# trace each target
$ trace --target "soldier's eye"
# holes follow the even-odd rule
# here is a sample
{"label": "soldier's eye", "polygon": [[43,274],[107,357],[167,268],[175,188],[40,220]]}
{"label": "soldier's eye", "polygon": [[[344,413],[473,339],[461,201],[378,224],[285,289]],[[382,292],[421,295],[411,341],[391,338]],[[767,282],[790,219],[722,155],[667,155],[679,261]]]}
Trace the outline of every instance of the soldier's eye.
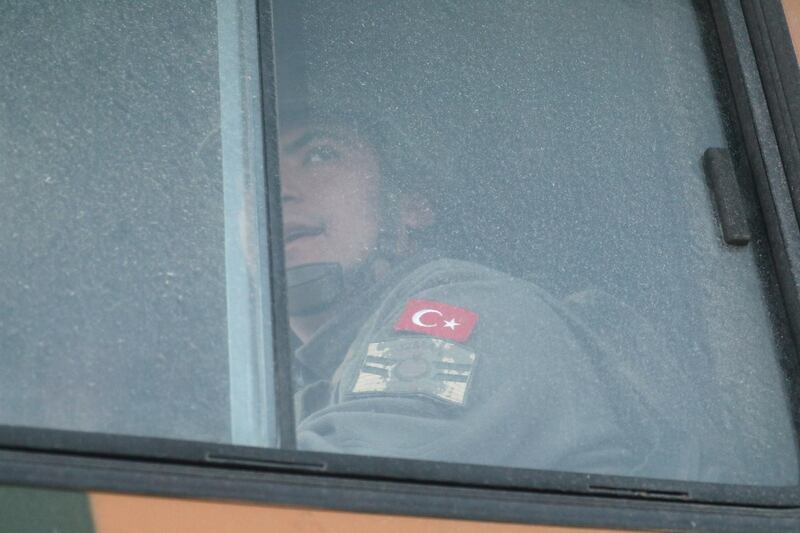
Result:
{"label": "soldier's eye", "polygon": [[341,155],[339,151],[332,147],[323,145],[311,148],[304,156],[303,163],[312,165],[325,163],[338,160],[340,159]]}

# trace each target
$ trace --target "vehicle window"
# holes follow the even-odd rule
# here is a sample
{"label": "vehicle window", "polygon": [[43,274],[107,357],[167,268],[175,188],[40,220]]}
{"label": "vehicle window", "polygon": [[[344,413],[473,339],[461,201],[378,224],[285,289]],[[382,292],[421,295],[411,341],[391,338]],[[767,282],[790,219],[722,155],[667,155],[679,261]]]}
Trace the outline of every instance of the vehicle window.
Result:
{"label": "vehicle window", "polygon": [[[296,342],[293,361],[298,445],[300,449],[477,464],[739,484],[788,485],[797,483],[797,460],[785,369],[792,353],[751,178],[743,156],[714,28],[703,3],[688,1],[509,1],[500,3],[321,1],[274,2],[281,193],[290,326]],[[729,158],[730,186],[742,196],[748,237],[738,240],[723,232],[709,168]]]}
{"label": "vehicle window", "polygon": [[268,289],[262,282],[264,257],[263,190],[263,168],[254,2],[244,0],[185,2],[153,0],[123,4],[87,0],[65,4],[6,1],[0,9],[0,81],[4,91],[0,109],[0,315],[0,424],[265,445],[271,443],[270,387]]}
{"label": "vehicle window", "polygon": [[[0,9],[0,82],[0,356],[0,425],[154,437],[271,448],[281,443],[306,451],[687,481],[774,486],[797,485],[798,469],[791,395],[796,357],[757,195],[744,152],[715,30],[705,3],[691,0],[511,0],[495,3],[279,0],[270,3],[272,27],[257,28],[256,0],[145,1],[123,6],[87,0],[66,6],[7,2]],[[273,332],[280,362],[291,359],[291,385],[275,378]],[[293,405],[296,439],[276,434],[288,425],[276,405]],[[285,296],[288,307],[274,321],[270,309]],[[275,387],[291,388],[292,398],[276,397]]]}

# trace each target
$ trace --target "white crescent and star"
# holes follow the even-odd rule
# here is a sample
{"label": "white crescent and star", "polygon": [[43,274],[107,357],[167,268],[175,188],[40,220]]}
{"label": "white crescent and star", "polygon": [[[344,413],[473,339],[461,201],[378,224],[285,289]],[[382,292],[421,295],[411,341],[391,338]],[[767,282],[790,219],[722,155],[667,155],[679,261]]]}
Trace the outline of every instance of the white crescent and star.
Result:
{"label": "white crescent and star", "polygon": [[430,324],[422,322],[422,319],[425,315],[433,313],[439,316],[443,316],[441,312],[437,310],[433,309],[424,309],[416,312],[412,317],[412,322],[416,325],[421,327],[428,328],[436,327],[438,324]]}
{"label": "white crescent and star", "polygon": [[[438,327],[439,323],[429,323],[423,322],[423,317],[429,314],[434,314],[443,317],[443,314],[439,311],[435,309],[424,309],[416,312],[412,317],[412,323],[419,327],[428,328]],[[449,320],[444,321],[443,327],[453,330],[460,325],[454,318]]]}
{"label": "white crescent and star", "polygon": [[458,323],[455,319],[449,319],[451,320],[446,320],[443,326],[443,327],[448,328],[454,331],[457,325],[458,326],[462,324]]}

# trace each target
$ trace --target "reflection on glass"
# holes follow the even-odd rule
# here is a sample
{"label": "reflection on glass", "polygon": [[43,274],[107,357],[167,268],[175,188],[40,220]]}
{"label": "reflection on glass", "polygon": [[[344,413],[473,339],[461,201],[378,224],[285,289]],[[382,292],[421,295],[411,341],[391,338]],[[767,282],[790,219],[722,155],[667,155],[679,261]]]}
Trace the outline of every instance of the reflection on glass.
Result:
{"label": "reflection on glass", "polygon": [[[737,146],[723,110],[728,106],[708,18],[692,1],[584,2],[514,1],[496,5],[411,1],[336,5],[306,0],[275,3],[280,165],[290,321],[295,340],[294,377],[298,443],[301,449],[494,465],[728,483],[780,485],[797,483],[797,462],[781,360],[786,350],[763,231],[746,247],[729,247],[721,238],[702,168],[702,154],[711,146]],[[742,179],[750,207],[757,202]]]}
{"label": "reflection on glass", "polygon": [[45,7],[18,1],[4,2],[0,28],[4,94],[0,109],[0,323],[0,424],[263,445],[271,443],[265,404],[270,389],[263,334],[271,319],[261,311],[269,295],[261,292],[263,251],[253,244],[264,234],[261,150],[254,8],[251,1],[185,2],[150,0],[124,5],[84,0]]}

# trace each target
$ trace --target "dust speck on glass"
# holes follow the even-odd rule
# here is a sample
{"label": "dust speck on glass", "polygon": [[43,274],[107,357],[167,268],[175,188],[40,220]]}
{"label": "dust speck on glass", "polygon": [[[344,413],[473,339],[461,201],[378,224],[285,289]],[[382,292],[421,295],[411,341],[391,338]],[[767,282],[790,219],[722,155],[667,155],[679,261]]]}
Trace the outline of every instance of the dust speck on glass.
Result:
{"label": "dust speck on glass", "polygon": [[[281,196],[297,443],[301,450],[705,482],[780,486],[798,483],[797,455],[788,392],[792,350],[754,189],[741,150],[713,25],[700,3],[689,0],[509,0],[505,2],[274,0],[273,7]],[[6,88],[0,106],[0,394],[0,424],[263,446],[276,446],[267,229],[255,0],[147,1],[113,6],[94,0],[38,8],[17,0],[0,7],[0,85]],[[748,242],[726,243],[703,162],[709,147],[728,150],[747,213]]]}

